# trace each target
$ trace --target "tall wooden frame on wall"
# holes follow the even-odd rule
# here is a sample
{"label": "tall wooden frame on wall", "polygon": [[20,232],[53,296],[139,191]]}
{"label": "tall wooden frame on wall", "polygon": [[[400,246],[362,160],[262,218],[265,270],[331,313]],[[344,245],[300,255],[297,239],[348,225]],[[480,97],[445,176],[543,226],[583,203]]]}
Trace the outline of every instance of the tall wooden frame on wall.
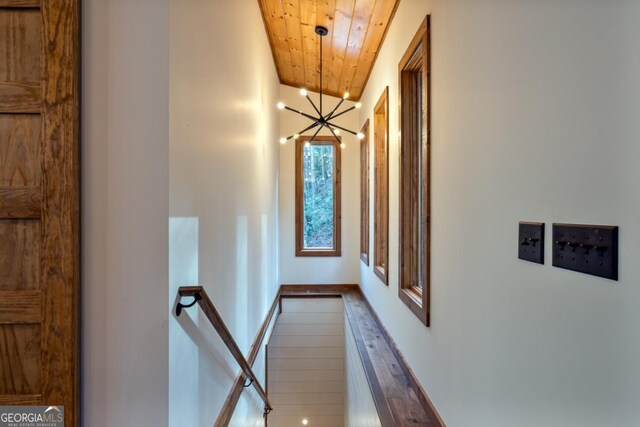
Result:
{"label": "tall wooden frame on wall", "polygon": [[301,136],[296,140],[295,151],[295,230],[296,252],[296,257],[311,257],[332,256],[337,257],[341,256],[341,153],[340,142],[336,140],[334,136],[316,136],[311,143],[313,145],[328,145],[333,147],[334,153],[333,190],[333,234],[334,238],[333,247],[327,248],[305,248],[304,243],[304,181],[303,152],[305,144],[311,140],[311,136]]}
{"label": "tall wooden frame on wall", "polygon": [[369,264],[369,251],[370,217],[369,208],[370,210],[370,184],[369,173],[370,169],[369,165],[370,161],[369,152],[369,121],[368,118],[360,132],[365,136],[360,142],[360,180],[361,210],[360,215],[361,219],[360,242],[360,259],[368,266]]}
{"label": "tall wooden frame on wall", "polygon": [[374,108],[374,224],[374,273],[384,284],[388,286],[389,268],[389,170],[389,150],[388,146],[389,136],[389,104],[388,95],[389,89],[387,85]]}
{"label": "tall wooden frame on wall", "polygon": [[430,187],[430,69],[431,65],[430,50],[430,15],[422,23],[402,58],[399,64],[399,127],[400,131],[399,212],[399,297],[424,324],[430,326],[430,230],[431,218]]}

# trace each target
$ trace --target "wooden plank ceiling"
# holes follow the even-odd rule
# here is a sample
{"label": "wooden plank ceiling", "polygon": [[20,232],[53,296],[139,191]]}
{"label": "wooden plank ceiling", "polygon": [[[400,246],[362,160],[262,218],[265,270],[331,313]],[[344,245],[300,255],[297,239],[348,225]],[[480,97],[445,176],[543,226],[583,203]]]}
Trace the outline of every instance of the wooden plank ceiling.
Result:
{"label": "wooden plank ceiling", "polygon": [[323,93],[341,97],[348,91],[352,100],[358,100],[363,91],[385,35],[400,0],[258,0],[281,83],[318,92],[320,88],[319,63],[319,37],[315,32],[316,25],[326,26],[330,33],[323,38]]}

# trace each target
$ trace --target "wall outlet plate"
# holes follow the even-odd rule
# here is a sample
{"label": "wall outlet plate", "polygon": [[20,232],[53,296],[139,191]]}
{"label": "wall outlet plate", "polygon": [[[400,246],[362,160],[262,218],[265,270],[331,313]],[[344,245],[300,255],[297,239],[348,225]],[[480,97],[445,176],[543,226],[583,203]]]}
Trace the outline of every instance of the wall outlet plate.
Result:
{"label": "wall outlet plate", "polygon": [[538,222],[519,222],[519,229],[518,252],[518,258],[523,260],[541,264],[544,264],[544,236],[545,224]]}
{"label": "wall outlet plate", "polygon": [[553,224],[553,266],[618,281],[618,226],[610,226],[564,224]]}

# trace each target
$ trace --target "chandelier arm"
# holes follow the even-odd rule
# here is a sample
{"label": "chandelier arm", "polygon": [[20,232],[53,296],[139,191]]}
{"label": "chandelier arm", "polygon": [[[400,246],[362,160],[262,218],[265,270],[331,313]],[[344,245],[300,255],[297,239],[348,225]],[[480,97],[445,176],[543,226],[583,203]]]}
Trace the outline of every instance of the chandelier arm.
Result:
{"label": "chandelier arm", "polygon": [[[317,122],[313,124],[302,130],[296,133],[299,135],[301,135],[305,132],[312,129],[317,126],[319,126],[319,122]],[[295,135],[292,135],[292,136],[287,139],[289,139],[293,137]]]}
{"label": "chandelier arm", "polygon": [[304,116],[309,119],[315,122],[316,121],[318,121],[318,118],[305,113],[287,106],[283,107],[288,110],[299,114]]}
{"label": "chandelier arm", "polygon": [[342,115],[355,109],[357,107],[353,106],[337,114],[331,116],[329,119],[334,119]]}
{"label": "chandelier arm", "polygon": [[334,131],[332,127],[331,129],[331,126],[327,126],[335,138],[338,143],[339,143],[340,145],[341,141]]}
{"label": "chandelier arm", "polygon": [[324,35],[320,34],[320,83],[319,92],[320,96],[319,101],[320,117],[322,117],[322,113],[323,105],[322,99],[323,93],[322,94],[323,76],[323,36]]}
{"label": "chandelier arm", "polygon": [[315,104],[307,94],[306,97],[307,99],[319,116],[321,116],[321,114],[319,110],[316,106]]}
{"label": "chandelier arm", "polygon": [[345,98],[342,98],[333,110],[325,117],[324,118],[325,120],[329,120],[333,117],[332,116],[341,105],[343,103],[344,99]]}
{"label": "chandelier arm", "polygon": [[340,126],[336,125],[332,123],[328,123],[327,125],[331,130],[332,126],[333,128],[337,128],[346,132],[350,133],[354,135],[357,135],[357,133],[355,132]]}
{"label": "chandelier arm", "polygon": [[311,143],[318,134],[322,128],[322,126],[320,126],[313,135],[307,142]]}

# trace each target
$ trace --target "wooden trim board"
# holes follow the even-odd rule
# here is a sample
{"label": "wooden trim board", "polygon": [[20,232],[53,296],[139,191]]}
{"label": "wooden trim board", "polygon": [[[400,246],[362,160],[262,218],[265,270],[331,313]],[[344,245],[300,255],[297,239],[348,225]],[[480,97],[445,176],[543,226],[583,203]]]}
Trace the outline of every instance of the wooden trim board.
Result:
{"label": "wooden trim board", "polygon": [[389,346],[392,352],[398,361],[400,367],[408,379],[409,383],[416,395],[423,405],[429,408],[433,413],[437,419],[440,427],[446,427],[446,424],[425,390],[419,382],[412,370],[407,363],[406,360],[398,348],[395,342],[381,321],[379,317],[371,305],[363,292],[360,293],[364,302],[367,306],[378,326],[382,336]]}

